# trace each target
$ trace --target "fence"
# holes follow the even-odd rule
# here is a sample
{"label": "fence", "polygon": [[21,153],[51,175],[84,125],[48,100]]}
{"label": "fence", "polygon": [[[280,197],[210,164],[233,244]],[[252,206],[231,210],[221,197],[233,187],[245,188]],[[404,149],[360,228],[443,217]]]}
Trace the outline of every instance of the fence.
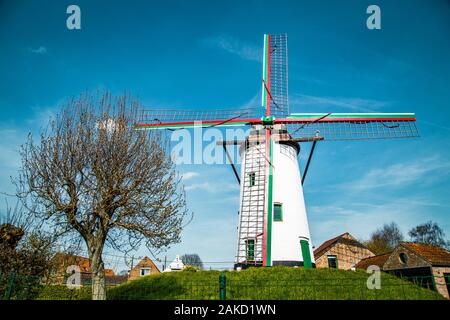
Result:
{"label": "fence", "polygon": [[[317,270],[313,273],[309,270],[300,270],[283,274],[284,269],[275,276],[249,270],[237,272],[221,272],[217,271],[191,272],[184,271],[145,277],[136,281],[129,281],[119,285],[107,284],[107,298],[114,300],[166,299],[171,300],[183,299],[190,300],[276,300],[280,299],[293,300],[377,300],[442,299],[441,295],[436,292],[435,278],[430,276],[399,278],[382,272],[379,289],[370,289],[367,285],[368,274],[362,271],[353,272],[336,270],[324,272]],[[91,288],[90,283],[86,282],[77,289],[70,289],[60,280],[17,275],[14,271],[11,275],[0,275],[0,299],[16,299],[82,300],[91,299]]]}

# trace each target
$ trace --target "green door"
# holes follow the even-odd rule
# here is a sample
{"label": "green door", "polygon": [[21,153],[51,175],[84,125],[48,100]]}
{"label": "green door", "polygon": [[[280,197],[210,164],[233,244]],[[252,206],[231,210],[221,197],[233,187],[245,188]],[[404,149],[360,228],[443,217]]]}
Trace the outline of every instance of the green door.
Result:
{"label": "green door", "polygon": [[447,290],[450,297],[450,274],[448,273],[444,273],[444,277],[446,285]]}
{"label": "green door", "polygon": [[303,260],[303,266],[306,268],[312,268],[312,264],[309,246],[309,244],[307,240],[302,240],[300,241]]}

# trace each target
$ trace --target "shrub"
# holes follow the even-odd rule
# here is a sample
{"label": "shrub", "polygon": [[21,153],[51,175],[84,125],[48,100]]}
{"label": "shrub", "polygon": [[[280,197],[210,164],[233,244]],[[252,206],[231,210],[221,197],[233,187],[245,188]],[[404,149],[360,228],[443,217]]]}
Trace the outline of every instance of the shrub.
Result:
{"label": "shrub", "polygon": [[37,300],[91,300],[92,295],[91,294],[91,286],[83,286],[79,289],[71,289],[64,285],[47,285],[42,288],[37,297]]}

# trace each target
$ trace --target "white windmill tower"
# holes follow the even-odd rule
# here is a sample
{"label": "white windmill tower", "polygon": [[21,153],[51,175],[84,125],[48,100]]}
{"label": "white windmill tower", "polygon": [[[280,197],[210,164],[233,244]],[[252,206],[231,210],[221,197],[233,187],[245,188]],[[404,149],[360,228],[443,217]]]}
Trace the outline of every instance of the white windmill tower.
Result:
{"label": "white windmill tower", "polygon": [[[282,265],[310,267],[314,265],[314,261],[302,187],[302,183],[297,159],[300,149],[299,144],[292,139],[287,132],[285,124],[276,124],[271,131],[271,142],[266,153],[265,134],[265,128],[260,125],[254,125],[246,142],[240,147],[241,163],[240,210],[239,221],[236,267],[246,267],[250,265]],[[270,208],[266,207],[268,203],[272,204]]]}
{"label": "white windmill tower", "polygon": [[[264,40],[263,76],[262,83],[262,107],[234,110],[143,110],[135,124],[135,129],[161,129],[176,130],[197,127],[203,128],[251,125],[251,132],[245,141],[217,141],[223,146],[237,179],[240,184],[240,208],[236,261],[235,267],[286,265],[295,266],[314,267],[314,261],[303,192],[303,184],[316,143],[322,140],[372,139],[418,137],[418,132],[415,123],[416,119],[414,113],[289,113],[288,92],[287,34],[273,35],[265,34]],[[312,147],[303,174],[300,173],[297,157],[300,150],[300,143],[312,142]],[[226,148],[227,145],[240,145],[241,165],[241,174],[239,175]]]}

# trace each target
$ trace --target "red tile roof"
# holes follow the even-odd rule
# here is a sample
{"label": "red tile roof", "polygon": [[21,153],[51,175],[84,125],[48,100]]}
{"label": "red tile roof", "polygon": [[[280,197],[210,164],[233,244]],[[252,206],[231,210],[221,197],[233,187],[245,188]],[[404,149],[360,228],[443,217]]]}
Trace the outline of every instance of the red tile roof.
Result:
{"label": "red tile roof", "polygon": [[68,254],[60,252],[59,252],[57,253],[56,253],[53,259],[59,267],[64,269],[65,271],[65,267],[69,266],[70,265],[76,265],[80,267],[81,271],[82,272],[86,272],[90,271],[91,267],[90,261],[88,258],[76,255]]}
{"label": "red tile roof", "polygon": [[366,270],[369,266],[374,265],[379,266],[377,267],[383,268],[384,265],[387,260],[390,256],[392,252],[390,252],[385,254],[373,256],[371,257],[365,258],[358,262],[355,266],[355,268],[361,269],[365,269]]}
{"label": "red tile roof", "polygon": [[[63,253],[64,252],[57,252],[53,258],[55,262],[62,271],[65,272],[65,267],[72,265],[76,265],[80,267],[80,272],[91,272],[91,263],[89,258],[81,256]],[[114,270],[105,268],[104,272],[106,276],[115,276]]]}
{"label": "red tile roof", "polygon": [[345,236],[350,236],[352,239],[353,237],[347,232],[344,233],[334,238],[328,240],[324,242],[324,243],[314,250],[314,256],[316,260],[326,252],[334,245]]}
{"label": "red tile roof", "polygon": [[113,270],[111,269],[107,269],[105,268],[104,270],[105,276],[115,276],[115,274]]}
{"label": "red tile roof", "polygon": [[401,245],[413,251],[420,256],[432,264],[439,264],[450,265],[450,251],[443,248],[427,244],[416,243],[410,242],[402,242]]}

